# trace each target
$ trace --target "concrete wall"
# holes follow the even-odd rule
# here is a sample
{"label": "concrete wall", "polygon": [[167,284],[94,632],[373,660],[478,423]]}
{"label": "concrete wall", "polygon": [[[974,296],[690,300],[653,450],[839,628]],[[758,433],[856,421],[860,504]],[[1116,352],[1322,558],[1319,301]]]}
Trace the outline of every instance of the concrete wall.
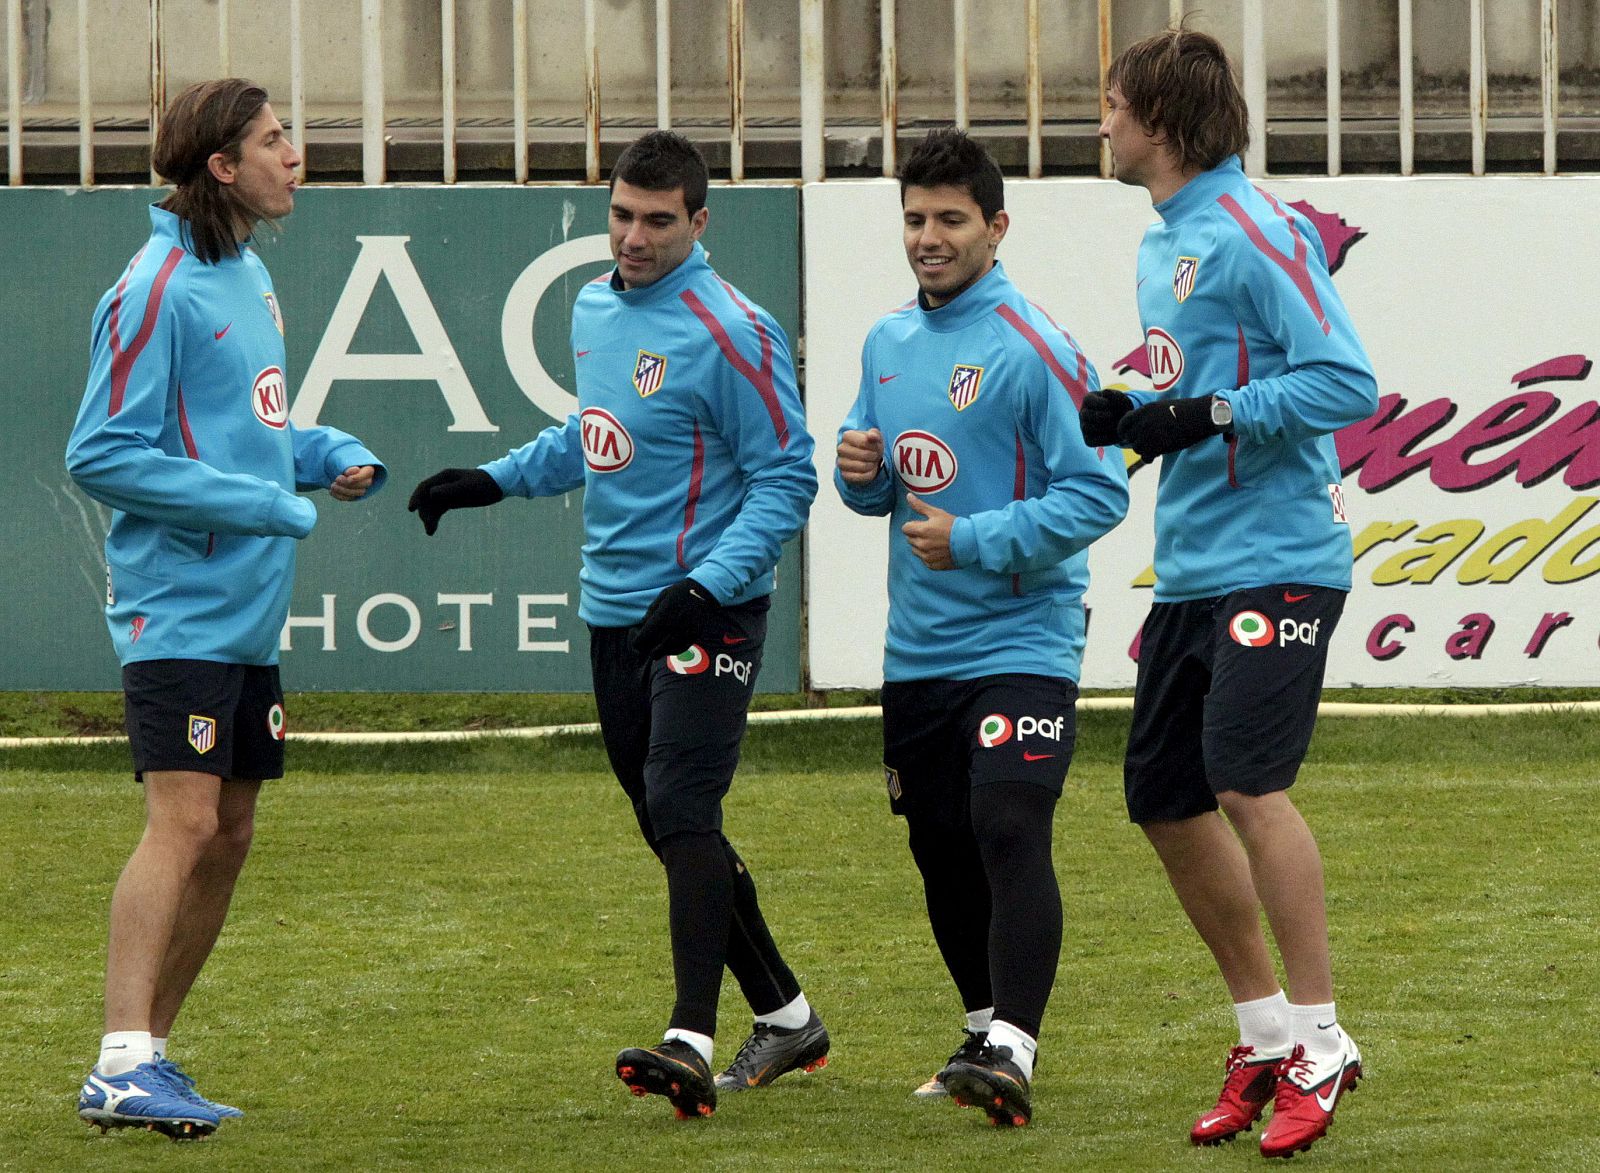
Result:
{"label": "concrete wall", "polygon": [[[653,115],[655,86],[655,0],[600,0],[596,9],[606,118]],[[307,99],[312,115],[353,112],[361,92],[360,0],[304,0]],[[385,79],[392,115],[436,113],[440,86],[440,18],[438,0],[386,0],[384,25]],[[575,117],[581,112],[583,19],[580,0],[529,0],[531,113],[535,117]],[[899,0],[899,56],[904,117],[945,117],[951,110],[953,16],[948,0]],[[146,102],[148,0],[80,0],[93,6],[93,85],[97,112],[138,112]],[[673,96],[683,114],[717,115],[726,107],[727,9],[723,0],[673,0]],[[458,97],[464,114],[509,112],[511,86],[511,0],[458,0]],[[996,107],[1013,110],[1021,98],[1025,63],[1024,0],[969,0],[969,67],[975,114]],[[795,116],[798,90],[798,4],[793,0],[747,0],[746,57],[750,114]],[[830,114],[870,114],[877,109],[879,16],[877,0],[829,0],[827,14]],[[1090,112],[1097,79],[1095,4],[1043,4],[1041,58],[1052,114]],[[24,0],[30,113],[68,112],[76,106],[76,0]],[[289,74],[287,0],[254,3],[232,0],[229,10],[232,71],[258,78],[287,105]],[[1267,10],[1266,48],[1275,94],[1294,76],[1316,75],[1324,66],[1325,0],[1272,0]],[[1398,35],[1394,0],[1344,0],[1341,11],[1344,71],[1381,89],[1392,88]],[[1418,91],[1461,81],[1467,68],[1466,0],[1414,0]],[[220,71],[216,0],[164,0],[169,90]],[[1490,67],[1493,74],[1538,76],[1538,0],[1495,0],[1487,6]],[[1600,68],[1600,16],[1591,0],[1561,0],[1562,63],[1568,71]],[[1120,0],[1115,7],[1114,49],[1162,26],[1168,17],[1168,0]],[[1236,54],[1241,46],[1239,0],[1203,0],[1190,22],[1219,36]],[[1345,99],[1361,101],[1360,81]]]}

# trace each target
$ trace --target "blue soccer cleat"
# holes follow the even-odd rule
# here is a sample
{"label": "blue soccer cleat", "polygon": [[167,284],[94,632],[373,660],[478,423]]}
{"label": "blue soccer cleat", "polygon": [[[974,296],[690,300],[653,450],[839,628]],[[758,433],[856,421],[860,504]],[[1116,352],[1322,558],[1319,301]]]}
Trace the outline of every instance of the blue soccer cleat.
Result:
{"label": "blue soccer cleat", "polygon": [[89,1072],[80,1091],[77,1114],[85,1121],[100,1128],[141,1127],[160,1132],[175,1140],[203,1138],[216,1130],[220,1119],[216,1111],[182,1096],[159,1067],[152,1062],[141,1064],[129,1072],[114,1076],[104,1075],[97,1070]]}
{"label": "blue soccer cleat", "polygon": [[212,1110],[220,1120],[244,1117],[242,1109],[211,1100],[198,1092],[195,1081],[174,1061],[164,1057],[156,1061],[155,1066],[166,1076],[170,1086],[182,1098],[193,1104]]}

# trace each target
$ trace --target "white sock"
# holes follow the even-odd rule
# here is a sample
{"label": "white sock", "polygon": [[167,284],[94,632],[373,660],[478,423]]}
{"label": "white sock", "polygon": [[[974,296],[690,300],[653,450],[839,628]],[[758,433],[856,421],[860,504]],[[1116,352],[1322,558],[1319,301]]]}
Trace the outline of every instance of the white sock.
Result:
{"label": "white sock", "polygon": [[1253,1047],[1258,1057],[1286,1056],[1292,1046],[1290,1007],[1282,989],[1269,997],[1233,1004],[1238,1022],[1241,1044]]}
{"label": "white sock", "polygon": [[805,1026],[810,1019],[811,1008],[803,992],[778,1010],[766,1014],[758,1015],[755,1020],[759,1024],[765,1024],[788,1030],[793,1030]]}
{"label": "white sock", "polygon": [[686,1030],[674,1028],[666,1031],[662,1041],[677,1040],[690,1044],[701,1056],[709,1066],[712,1062],[713,1050],[713,1040],[711,1036]]}
{"label": "white sock", "polygon": [[988,1032],[993,1018],[994,1008],[990,1007],[966,1012],[966,1029],[980,1034]]}
{"label": "white sock", "polygon": [[1036,1040],[1013,1025],[1002,1020],[996,1020],[990,1023],[987,1042],[991,1046],[1005,1046],[1011,1048],[1011,1061],[1021,1069],[1024,1076],[1031,1079],[1037,1047]]}
{"label": "white sock", "polygon": [[1337,1022],[1334,1002],[1323,1004],[1289,1004],[1293,1041],[1304,1045],[1310,1055],[1333,1056],[1343,1048],[1344,1036]]}
{"label": "white sock", "polygon": [[144,1063],[153,1061],[152,1037],[148,1031],[122,1031],[106,1033],[102,1039],[100,1055],[95,1068],[103,1075],[121,1075]]}
{"label": "white sock", "polygon": [[154,1060],[158,1062],[165,1058],[168,1050],[168,1039],[164,1037],[158,1037],[152,1036],[151,1040]]}

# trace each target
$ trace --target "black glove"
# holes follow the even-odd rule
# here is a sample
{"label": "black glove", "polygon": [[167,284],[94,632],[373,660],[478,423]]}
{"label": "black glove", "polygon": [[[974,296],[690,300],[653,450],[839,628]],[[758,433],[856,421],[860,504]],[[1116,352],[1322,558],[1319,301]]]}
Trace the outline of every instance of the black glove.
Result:
{"label": "black glove", "polygon": [[1186,448],[1223,431],[1211,419],[1212,396],[1202,396],[1161,401],[1145,405],[1123,416],[1117,426],[1117,442],[1124,447],[1134,449],[1141,458],[1148,461],[1158,456]]}
{"label": "black glove", "polygon": [[1105,390],[1085,394],[1080,411],[1080,426],[1085,443],[1091,447],[1103,447],[1118,444],[1117,427],[1119,421],[1133,409],[1133,402],[1127,394],[1117,390]]}
{"label": "black glove", "polygon": [[500,502],[504,496],[503,490],[487,472],[477,468],[447,468],[421,481],[412,492],[408,504],[408,511],[418,513],[428,535],[433,535],[443,514],[453,509],[488,506]]}
{"label": "black glove", "polygon": [[631,641],[634,652],[655,659],[680,653],[693,644],[695,633],[719,606],[709,591],[692,579],[686,579],[663,590],[651,604]]}

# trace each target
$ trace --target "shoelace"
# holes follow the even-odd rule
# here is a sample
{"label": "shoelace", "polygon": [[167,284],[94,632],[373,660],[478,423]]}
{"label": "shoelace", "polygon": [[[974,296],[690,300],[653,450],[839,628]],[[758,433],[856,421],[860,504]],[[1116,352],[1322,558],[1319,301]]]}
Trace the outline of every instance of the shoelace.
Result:
{"label": "shoelace", "polygon": [[1230,1076],[1244,1067],[1251,1056],[1255,1055],[1255,1048],[1251,1045],[1239,1044],[1230,1049],[1225,1066],[1225,1074]]}
{"label": "shoelace", "polygon": [[748,1055],[764,1042],[766,1038],[776,1033],[777,1028],[769,1024],[762,1023],[758,1025],[741,1045],[735,1056],[730,1068],[736,1068],[742,1063],[746,1061]]}
{"label": "shoelace", "polygon": [[965,1030],[966,1039],[949,1058],[948,1063],[978,1058],[986,1044],[987,1036],[986,1032]]}
{"label": "shoelace", "polygon": [[1280,1096],[1289,1087],[1294,1086],[1296,1093],[1303,1090],[1292,1083],[1291,1075],[1299,1075],[1303,1078],[1308,1077],[1314,1065],[1306,1055],[1304,1044],[1297,1044],[1288,1056],[1278,1065],[1277,1072],[1280,1080],[1279,1087]]}

